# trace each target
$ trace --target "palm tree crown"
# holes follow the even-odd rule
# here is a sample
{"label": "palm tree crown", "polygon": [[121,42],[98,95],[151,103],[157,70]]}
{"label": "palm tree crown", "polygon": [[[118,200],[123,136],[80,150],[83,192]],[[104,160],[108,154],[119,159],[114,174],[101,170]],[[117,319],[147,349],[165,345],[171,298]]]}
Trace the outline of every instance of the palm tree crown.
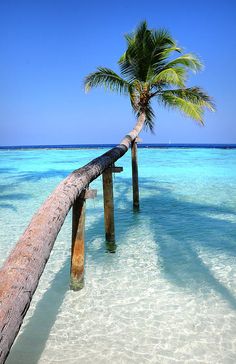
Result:
{"label": "palm tree crown", "polygon": [[[182,54],[182,49],[178,47],[175,41],[167,31],[163,29],[155,30],[148,29],[146,21],[140,23],[135,32],[125,36],[127,43],[127,49],[118,62],[119,63],[121,76],[108,68],[98,67],[96,72],[89,74],[85,79],[85,88],[87,92],[93,87],[102,86],[108,89],[124,94],[129,95],[132,107],[137,116],[144,115],[143,121],[145,126],[153,132],[154,124],[154,112],[151,105],[151,100],[155,98],[158,101],[168,107],[177,108],[186,115],[203,125],[203,115],[206,108],[214,111],[214,106],[210,96],[198,87],[186,87],[186,83],[189,70],[196,72],[202,69],[202,64],[198,58],[192,54]],[[175,53],[179,55],[174,57]]]}

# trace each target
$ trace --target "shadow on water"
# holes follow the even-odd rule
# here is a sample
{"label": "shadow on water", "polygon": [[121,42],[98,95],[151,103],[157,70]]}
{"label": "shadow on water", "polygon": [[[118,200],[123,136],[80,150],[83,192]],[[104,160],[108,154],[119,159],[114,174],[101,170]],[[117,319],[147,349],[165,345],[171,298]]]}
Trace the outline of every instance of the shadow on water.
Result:
{"label": "shadow on water", "polygon": [[67,177],[71,170],[49,170],[45,171],[29,171],[22,173],[19,176],[18,174],[17,182],[36,182],[43,179],[49,178],[53,178],[58,177],[63,178]]}
{"label": "shadow on water", "polygon": [[37,304],[34,313],[25,327],[21,335],[20,334],[11,350],[8,358],[5,364],[37,364],[40,358],[45,346],[52,327],[55,321],[65,295],[69,287],[69,258],[55,276],[51,285]]}
{"label": "shadow on water", "polygon": [[6,194],[0,195],[0,201],[12,201],[23,200],[27,200],[31,198],[32,196],[31,194],[21,193],[12,193],[10,194]]}
{"label": "shadow on water", "polygon": [[8,203],[0,203],[0,209],[7,209],[11,210],[15,212],[17,212],[17,208],[13,205]]}
{"label": "shadow on water", "polygon": [[[17,209],[14,202],[17,201],[23,201],[28,200],[32,198],[32,196],[31,194],[21,193],[11,193],[7,194],[0,194],[0,208],[5,209],[9,209],[15,212],[17,211]],[[13,203],[10,203],[11,202]]]}
{"label": "shadow on water", "polygon": [[[222,206],[216,206],[208,204],[203,204],[186,201],[174,195],[170,188],[156,187],[156,180],[144,179],[140,178],[141,194],[141,209],[139,213],[130,213],[132,206],[132,201],[129,199],[132,192],[130,187],[131,183],[130,179],[120,178],[119,183],[115,184],[116,196],[115,202],[116,206],[116,237],[118,249],[120,244],[126,244],[127,226],[132,226],[134,231],[147,224],[155,242],[156,246],[156,253],[158,261],[161,265],[161,272],[166,278],[174,284],[186,289],[195,291],[202,290],[206,293],[213,290],[225,300],[226,300],[231,307],[236,310],[236,298],[230,290],[221,282],[215,277],[209,266],[205,263],[201,257],[200,250],[207,250],[208,253],[219,254],[224,253],[230,256],[234,257],[236,253],[236,224],[230,221],[225,220],[218,216],[228,214],[236,216],[235,211],[229,208]],[[96,237],[103,239],[104,234],[103,227],[103,216],[94,223],[88,228],[87,235],[88,240],[92,240]],[[98,255],[91,252],[91,259],[97,260],[102,259]],[[148,191],[148,195],[142,197],[142,190]],[[119,223],[121,219],[126,219],[126,224]],[[128,210],[123,208],[127,206]]]}
{"label": "shadow on water", "polygon": [[11,173],[17,171],[17,168],[12,168],[4,167],[0,167],[0,173]]}
{"label": "shadow on water", "polygon": [[0,184],[0,193],[3,193],[5,191],[9,191],[13,188],[17,187],[17,184],[15,183],[8,183],[4,184]]}
{"label": "shadow on water", "polygon": [[60,160],[56,160],[52,163],[59,164],[66,164],[68,166],[70,164],[72,165],[72,169],[74,164],[75,165],[75,169],[78,169],[80,164],[81,164],[82,167],[85,164],[84,159],[84,157],[76,159],[68,159]]}
{"label": "shadow on water", "polygon": [[[199,250],[205,249],[209,252],[221,254],[223,252],[230,256],[235,256],[236,250],[236,236],[235,232],[236,224],[216,217],[217,215],[232,214],[235,216],[235,211],[224,207],[217,207],[206,204],[198,204],[181,199],[177,199],[170,190],[161,189],[159,188],[154,197],[155,189],[153,189],[151,198],[146,196],[142,201],[143,209],[141,214],[149,217],[149,225],[157,245],[157,254],[162,266],[163,272],[168,279],[173,283],[186,288],[194,290],[202,289],[206,292],[212,289],[228,302],[233,309],[236,309],[236,299],[230,290],[223,285],[214,275],[208,266],[203,260],[199,254]],[[144,187],[151,190],[153,184],[148,184]],[[152,214],[148,213],[150,207],[152,210]],[[208,215],[213,212],[214,218]]]}

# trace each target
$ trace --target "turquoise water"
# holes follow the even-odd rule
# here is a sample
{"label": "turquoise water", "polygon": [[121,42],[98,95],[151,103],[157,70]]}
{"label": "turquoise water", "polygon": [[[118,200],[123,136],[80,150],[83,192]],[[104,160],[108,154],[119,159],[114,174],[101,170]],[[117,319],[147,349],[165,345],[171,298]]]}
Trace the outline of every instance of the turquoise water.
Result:
{"label": "turquoise water", "polygon": [[[69,214],[60,233],[27,315],[23,326],[6,364],[67,363],[173,363],[236,363],[236,159],[236,150],[214,149],[139,149],[139,165],[141,209],[139,214],[132,213],[132,198],[130,160],[129,151],[116,165],[124,167],[124,172],[114,176],[116,234],[117,249],[114,255],[108,252],[104,239],[101,177],[92,183],[92,188],[98,189],[98,198],[87,201],[86,236],[86,286],[81,292],[69,291],[69,274],[71,219]],[[84,150],[1,150],[0,211],[1,226],[0,235],[0,259],[2,264],[37,209],[55,187],[68,173],[104,152],[98,149]]]}

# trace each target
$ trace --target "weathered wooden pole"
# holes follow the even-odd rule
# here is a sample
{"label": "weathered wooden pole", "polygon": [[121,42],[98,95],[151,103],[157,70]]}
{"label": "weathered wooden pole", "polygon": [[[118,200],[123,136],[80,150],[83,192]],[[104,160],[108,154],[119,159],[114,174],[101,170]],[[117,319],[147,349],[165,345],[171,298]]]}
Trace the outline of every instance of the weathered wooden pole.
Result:
{"label": "weathered wooden pole", "polygon": [[84,246],[84,241],[85,219],[85,212],[86,204],[85,193],[85,189],[75,201],[72,210],[72,236],[71,259],[71,271],[70,273],[71,277],[70,286],[72,290],[79,290],[83,288],[84,284],[84,255],[85,251]]}
{"label": "weathered wooden pole", "polygon": [[106,241],[109,243],[115,243],[115,234],[114,213],[114,207],[113,186],[113,182],[112,173],[119,173],[123,171],[123,167],[117,167],[113,165],[103,171],[102,177],[103,181],[103,189],[104,211],[104,215],[105,233]]}
{"label": "weathered wooden pole", "polygon": [[115,242],[115,236],[114,215],[114,207],[113,188],[113,184],[112,167],[108,167],[110,168],[105,169],[102,175],[103,183],[103,188],[104,210],[104,215],[105,233],[105,237],[107,242]]}
{"label": "weathered wooden pole", "polygon": [[138,175],[138,171],[137,152],[137,137],[136,139],[132,141],[131,146],[132,164],[132,176],[133,194],[133,207],[134,211],[138,211],[139,209],[139,190]]}
{"label": "weathered wooden pole", "polygon": [[76,291],[82,289],[84,286],[84,273],[85,251],[85,241],[84,237],[85,225],[85,219],[86,199],[96,197],[97,190],[91,190],[85,189],[78,197],[75,201],[72,210],[72,236],[71,259],[71,277],[70,288]]}

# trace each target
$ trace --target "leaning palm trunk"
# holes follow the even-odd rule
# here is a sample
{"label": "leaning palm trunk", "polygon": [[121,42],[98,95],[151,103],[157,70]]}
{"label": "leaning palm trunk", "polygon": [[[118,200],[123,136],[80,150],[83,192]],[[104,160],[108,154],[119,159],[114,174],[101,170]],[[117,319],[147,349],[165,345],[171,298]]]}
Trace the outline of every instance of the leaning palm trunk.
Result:
{"label": "leaning palm trunk", "polygon": [[122,144],[129,148],[131,141],[134,141],[142,130],[145,124],[146,116],[145,112],[142,112],[139,116],[136,123],[134,127],[122,140],[120,144]]}
{"label": "leaning palm trunk", "polygon": [[[139,190],[138,175],[138,171],[137,150],[137,143],[136,141],[137,137],[142,130],[145,124],[146,119],[146,115],[143,111],[139,116],[135,126],[133,130],[128,134],[132,140],[131,145],[132,165],[132,175],[133,195],[133,207],[134,211],[139,211]],[[127,136],[121,141],[121,144],[123,144]]]}

